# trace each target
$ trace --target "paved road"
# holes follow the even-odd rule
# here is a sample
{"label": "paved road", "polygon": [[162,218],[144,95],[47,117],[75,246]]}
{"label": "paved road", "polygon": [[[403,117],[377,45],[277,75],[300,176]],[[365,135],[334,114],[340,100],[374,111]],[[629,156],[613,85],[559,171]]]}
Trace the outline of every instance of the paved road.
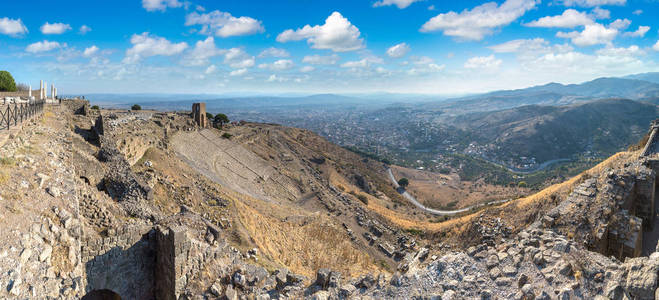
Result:
{"label": "paved road", "polygon": [[455,210],[438,210],[427,207],[417,201],[415,197],[410,194],[399,186],[390,168],[387,169],[388,176],[391,181],[397,189],[399,193],[418,208],[428,213],[436,215],[447,216],[453,215],[469,211],[473,208],[479,208],[484,206],[504,203],[510,201],[510,199],[492,201],[485,203],[478,204]]}

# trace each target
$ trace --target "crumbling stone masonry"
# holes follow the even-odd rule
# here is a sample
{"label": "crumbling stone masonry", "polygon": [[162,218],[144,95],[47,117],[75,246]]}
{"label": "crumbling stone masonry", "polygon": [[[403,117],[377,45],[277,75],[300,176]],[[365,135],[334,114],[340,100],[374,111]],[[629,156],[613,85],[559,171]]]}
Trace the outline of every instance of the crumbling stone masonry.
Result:
{"label": "crumbling stone masonry", "polygon": [[206,104],[204,103],[193,103],[192,108],[193,118],[196,124],[201,127],[207,127],[208,123],[207,124],[206,111]]}

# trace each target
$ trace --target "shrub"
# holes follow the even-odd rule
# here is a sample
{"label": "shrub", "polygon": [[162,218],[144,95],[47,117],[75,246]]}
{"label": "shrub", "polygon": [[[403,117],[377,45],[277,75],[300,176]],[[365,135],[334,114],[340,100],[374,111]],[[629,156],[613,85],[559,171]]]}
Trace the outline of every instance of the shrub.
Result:
{"label": "shrub", "polygon": [[100,109],[98,105],[94,105],[90,108],[94,110],[99,110]]}
{"label": "shrub", "polygon": [[16,85],[17,91],[28,91],[30,89],[29,85],[28,85],[24,83],[17,83]]}
{"label": "shrub", "polygon": [[131,108],[131,110],[141,110],[141,106],[138,104],[134,104]]}
{"label": "shrub", "polygon": [[399,186],[404,187],[402,188],[406,188],[409,184],[409,180],[406,178],[401,178],[398,182]]}
{"label": "shrub", "polygon": [[226,132],[222,134],[222,137],[226,139],[230,139],[232,136],[232,134]]}
{"label": "shrub", "polygon": [[368,199],[365,195],[361,194],[357,195],[357,198],[363,203],[368,205]]}
{"label": "shrub", "polygon": [[521,181],[518,183],[518,187],[527,187],[527,183],[525,181]]}
{"label": "shrub", "polygon": [[17,91],[17,89],[16,84],[12,75],[7,71],[0,71],[0,91],[4,91],[13,92]]}

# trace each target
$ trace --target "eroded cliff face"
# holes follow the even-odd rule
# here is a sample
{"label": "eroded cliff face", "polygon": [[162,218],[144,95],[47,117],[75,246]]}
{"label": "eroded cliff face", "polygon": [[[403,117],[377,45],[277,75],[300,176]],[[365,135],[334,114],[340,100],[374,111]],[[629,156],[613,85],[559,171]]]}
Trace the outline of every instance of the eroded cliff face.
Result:
{"label": "eroded cliff face", "polygon": [[[516,233],[505,225],[507,221],[485,212],[467,220],[476,222],[480,231],[487,231],[488,240],[467,249],[441,247],[405,231],[382,207],[400,205],[401,212],[414,208],[397,204],[395,191],[377,178],[376,163],[364,160],[302,130],[270,125],[248,124],[233,129],[234,140],[223,140],[219,133],[197,127],[186,113],[91,111],[86,101],[75,101],[48,107],[44,118],[25,125],[22,131],[1,147],[0,194],[6,209],[1,212],[0,281],[0,297],[12,299],[38,298],[77,299],[101,294],[125,299],[256,298],[312,298],[319,299],[440,297],[444,299],[478,298],[507,299],[653,299],[657,292],[659,252],[655,252],[659,233],[656,216],[659,155],[653,150],[657,137],[649,138],[649,148],[582,180],[551,209],[538,211],[532,223]],[[365,202],[347,192],[362,193]]]}

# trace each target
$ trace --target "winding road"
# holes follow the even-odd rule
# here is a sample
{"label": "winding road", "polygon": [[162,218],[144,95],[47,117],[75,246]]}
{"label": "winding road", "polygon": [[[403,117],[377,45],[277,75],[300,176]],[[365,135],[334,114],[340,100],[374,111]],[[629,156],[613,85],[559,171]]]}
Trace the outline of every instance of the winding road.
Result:
{"label": "winding road", "polygon": [[484,203],[478,204],[455,210],[440,210],[429,208],[417,201],[417,199],[405,190],[401,189],[394,176],[390,167],[387,170],[388,176],[391,181],[397,189],[399,193],[414,205],[418,208],[428,213],[436,215],[447,216],[455,215],[461,213],[466,212],[474,208],[478,208],[490,205],[502,204],[511,200],[511,199],[496,200]]}

